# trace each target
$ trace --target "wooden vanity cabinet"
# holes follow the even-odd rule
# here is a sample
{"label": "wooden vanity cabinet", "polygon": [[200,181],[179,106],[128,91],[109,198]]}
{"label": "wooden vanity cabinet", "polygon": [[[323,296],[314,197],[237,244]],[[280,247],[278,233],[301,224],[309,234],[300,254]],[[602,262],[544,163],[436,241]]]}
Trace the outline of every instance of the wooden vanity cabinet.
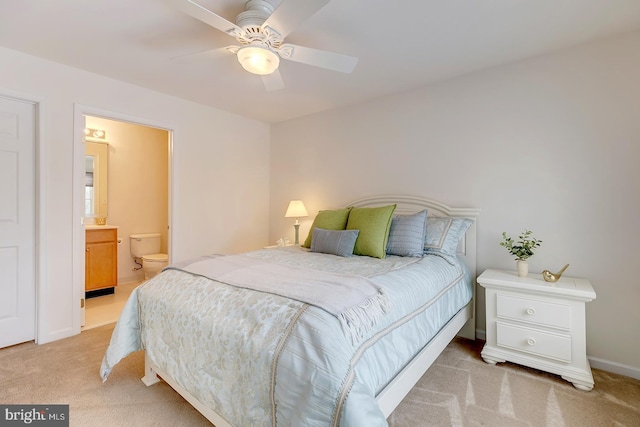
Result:
{"label": "wooden vanity cabinet", "polygon": [[108,229],[86,229],[85,275],[85,291],[90,291],[107,288],[111,288],[117,286],[117,228],[112,228]]}

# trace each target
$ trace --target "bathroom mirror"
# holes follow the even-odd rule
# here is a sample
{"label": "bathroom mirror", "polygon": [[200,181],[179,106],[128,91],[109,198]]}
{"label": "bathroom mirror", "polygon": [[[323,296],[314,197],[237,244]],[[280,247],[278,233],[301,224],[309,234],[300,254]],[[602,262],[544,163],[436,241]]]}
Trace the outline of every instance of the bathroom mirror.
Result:
{"label": "bathroom mirror", "polygon": [[107,199],[108,177],[108,144],[104,143],[88,142],[85,143],[86,151],[85,184],[85,217],[107,217]]}

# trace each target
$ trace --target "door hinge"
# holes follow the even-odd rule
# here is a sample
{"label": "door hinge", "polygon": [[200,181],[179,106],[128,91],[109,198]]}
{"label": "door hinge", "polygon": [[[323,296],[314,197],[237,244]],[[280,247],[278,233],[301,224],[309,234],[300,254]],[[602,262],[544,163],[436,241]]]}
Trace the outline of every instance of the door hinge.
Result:
{"label": "door hinge", "polygon": [[80,307],[83,308],[85,307],[85,300],[83,297],[80,302]]}

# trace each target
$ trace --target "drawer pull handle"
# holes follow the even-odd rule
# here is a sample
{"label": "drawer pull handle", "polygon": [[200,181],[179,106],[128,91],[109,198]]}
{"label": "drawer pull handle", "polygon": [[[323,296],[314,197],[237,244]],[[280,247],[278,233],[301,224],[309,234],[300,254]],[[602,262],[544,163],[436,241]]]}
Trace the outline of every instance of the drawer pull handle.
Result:
{"label": "drawer pull handle", "polygon": [[528,308],[526,311],[526,312],[528,315],[532,315],[535,314],[535,309],[533,308]]}
{"label": "drawer pull handle", "polygon": [[527,344],[530,346],[534,346],[536,343],[535,339],[531,338],[530,337],[527,341]]}

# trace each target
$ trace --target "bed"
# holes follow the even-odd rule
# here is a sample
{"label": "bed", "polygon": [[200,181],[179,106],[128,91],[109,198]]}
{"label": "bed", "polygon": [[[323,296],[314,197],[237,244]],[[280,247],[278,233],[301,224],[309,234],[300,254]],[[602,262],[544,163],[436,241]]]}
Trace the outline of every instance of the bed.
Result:
{"label": "bed", "polygon": [[[114,330],[100,372],[104,381],[119,360],[135,350],[145,349],[145,374],[142,380],[148,387],[163,379],[217,427],[252,425],[342,426],[381,425],[456,335],[475,340],[476,219],[481,211],[470,208],[452,208],[424,198],[408,196],[378,196],[349,202],[346,227],[312,227],[311,247],[278,247],[229,256],[209,256],[172,266],[134,290]],[[391,255],[368,254],[370,216],[384,216],[391,212],[383,248]],[[424,244],[424,256],[407,256],[407,245],[415,246],[414,231],[422,220],[431,236],[420,236]],[[336,256],[333,244],[356,239],[353,251],[364,255]],[[313,222],[323,226],[320,220],[341,210],[322,211]],[[380,243],[373,239],[375,251]]]}

